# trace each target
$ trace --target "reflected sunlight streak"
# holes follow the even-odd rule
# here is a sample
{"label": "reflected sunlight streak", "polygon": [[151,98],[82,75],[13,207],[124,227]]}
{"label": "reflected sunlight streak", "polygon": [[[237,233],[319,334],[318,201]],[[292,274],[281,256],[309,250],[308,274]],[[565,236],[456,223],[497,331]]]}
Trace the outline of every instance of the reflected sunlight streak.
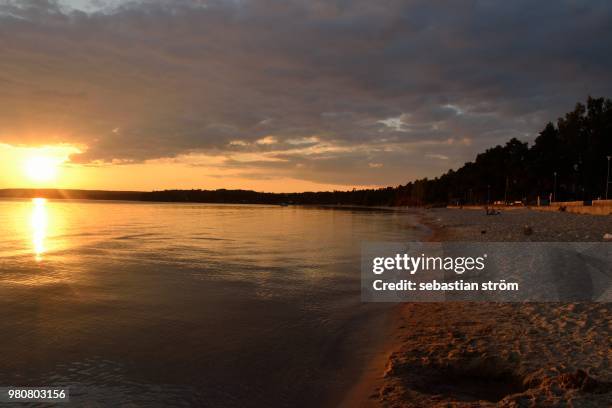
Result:
{"label": "reflected sunlight streak", "polygon": [[36,261],[38,262],[42,261],[42,257],[46,250],[45,245],[45,241],[47,234],[48,220],[48,216],[46,204],[47,200],[43,198],[32,198],[33,207],[30,220],[31,221],[32,237],[32,241],[33,249]]}

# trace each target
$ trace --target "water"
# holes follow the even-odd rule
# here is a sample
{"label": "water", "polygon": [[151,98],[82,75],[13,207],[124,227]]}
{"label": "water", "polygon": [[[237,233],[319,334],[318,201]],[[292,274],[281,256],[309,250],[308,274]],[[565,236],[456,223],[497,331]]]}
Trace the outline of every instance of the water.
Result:
{"label": "water", "polygon": [[161,204],[81,201],[0,201],[0,324],[0,386],[70,386],[71,405],[104,406],[318,406],[349,387],[370,352],[384,334],[389,305],[360,303],[359,295],[359,253],[362,240],[391,241],[417,239],[424,233],[410,213],[268,206]]}

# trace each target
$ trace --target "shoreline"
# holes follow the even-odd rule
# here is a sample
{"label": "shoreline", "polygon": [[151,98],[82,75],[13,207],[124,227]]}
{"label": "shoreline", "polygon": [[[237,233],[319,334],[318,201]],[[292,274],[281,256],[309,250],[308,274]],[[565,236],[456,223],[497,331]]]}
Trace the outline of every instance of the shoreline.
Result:
{"label": "shoreline", "polygon": [[[392,306],[389,312],[389,321],[383,341],[364,364],[360,373],[347,391],[342,396],[331,400],[330,406],[344,408],[358,407],[363,408],[374,408],[380,406],[378,402],[378,390],[384,386],[386,372],[390,369],[390,363],[392,355],[401,345],[400,337],[396,334],[403,328],[402,317],[403,304],[400,303]],[[411,207],[383,207],[379,209],[402,211],[407,211],[415,214],[418,223],[428,229],[424,239],[429,242],[437,233],[438,229],[424,220],[424,210]]]}
{"label": "shoreline", "polygon": [[[386,374],[391,368],[392,356],[401,345],[401,337],[397,334],[405,328],[402,316],[404,304],[400,303],[393,306],[389,312],[390,320],[384,342],[378,348],[364,365],[357,379],[345,394],[329,405],[341,408],[351,408],[355,407],[366,408],[375,408],[380,406],[379,400],[379,391],[384,387]],[[417,218],[417,222],[429,230],[424,240],[430,242],[435,241],[440,233],[441,229],[436,227],[425,219],[425,210],[412,207],[388,207],[384,208],[414,212]]]}
{"label": "shoreline", "polygon": [[376,390],[384,385],[384,375],[388,368],[388,364],[393,352],[400,345],[399,340],[395,335],[399,329],[401,313],[401,305],[395,305],[389,312],[389,321],[385,336],[385,340],[371,353],[373,354],[364,364],[359,375],[348,391],[331,403],[330,406],[344,408],[360,407],[365,408],[370,408],[377,407],[376,396]]}
{"label": "shoreline", "polygon": [[[375,407],[470,406],[557,406],[571,400],[581,406],[605,406],[612,403],[612,372],[607,341],[612,334],[612,307],[607,303],[480,303],[476,309],[469,303],[454,302],[450,303],[403,303],[394,308],[394,321],[388,341],[378,353],[379,361],[371,361],[359,380],[346,395],[344,406]],[[434,209],[420,211],[419,222],[431,231],[426,241],[603,241],[603,231],[612,231],[612,217],[533,211],[526,209],[512,211],[512,215],[487,216],[480,210]],[[524,235],[522,227],[528,223],[533,227],[533,235]]]}

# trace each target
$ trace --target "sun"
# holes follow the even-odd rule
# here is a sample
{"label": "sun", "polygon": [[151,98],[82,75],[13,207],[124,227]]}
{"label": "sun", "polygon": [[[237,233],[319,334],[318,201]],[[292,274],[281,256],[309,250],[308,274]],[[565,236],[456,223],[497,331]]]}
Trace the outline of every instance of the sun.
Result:
{"label": "sun", "polygon": [[33,156],[26,159],[24,165],[24,170],[27,177],[34,182],[49,182],[55,180],[57,176],[59,164],[59,161],[55,158],[44,156]]}

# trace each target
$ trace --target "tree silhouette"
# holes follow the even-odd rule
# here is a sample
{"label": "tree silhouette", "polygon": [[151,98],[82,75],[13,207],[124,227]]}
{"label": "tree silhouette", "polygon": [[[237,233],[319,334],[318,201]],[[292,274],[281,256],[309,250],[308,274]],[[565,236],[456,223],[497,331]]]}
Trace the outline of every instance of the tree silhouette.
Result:
{"label": "tree silhouette", "polygon": [[378,206],[423,205],[445,205],[449,203],[480,204],[498,200],[535,202],[538,197],[547,198],[555,189],[557,200],[590,200],[605,196],[606,186],[607,156],[612,154],[612,100],[605,98],[589,98],[585,106],[579,102],[573,110],[558,120],[556,126],[550,121],[536,138],[532,146],[513,138],[504,145],[495,146],[476,156],[475,160],[433,179],[424,178],[396,187],[345,191],[291,193],[281,194],[258,192],[247,190],[173,190],[146,192],[122,192],[67,190],[0,190],[0,196],[98,199],[185,202],[276,204],[287,203],[304,204]]}

